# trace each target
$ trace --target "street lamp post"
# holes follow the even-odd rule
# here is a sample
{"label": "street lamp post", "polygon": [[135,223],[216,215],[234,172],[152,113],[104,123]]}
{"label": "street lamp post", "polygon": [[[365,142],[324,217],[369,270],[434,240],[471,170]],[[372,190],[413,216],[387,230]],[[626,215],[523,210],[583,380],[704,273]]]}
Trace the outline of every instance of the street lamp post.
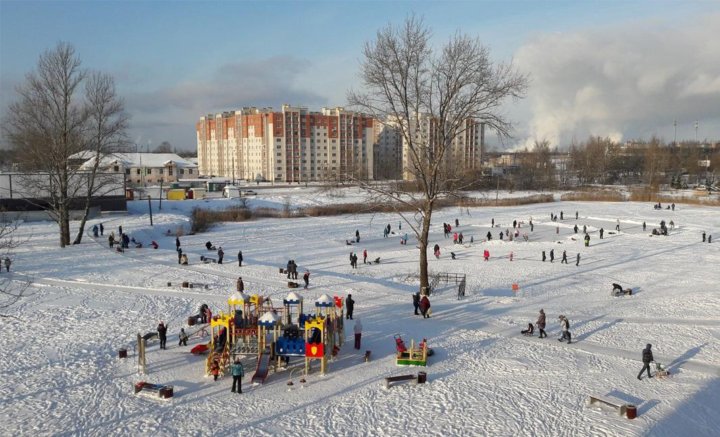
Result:
{"label": "street lamp post", "polygon": [[677,146],[677,122],[675,119],[673,123],[674,127],[674,141],[673,145],[676,146]]}
{"label": "street lamp post", "polygon": [[697,144],[698,140],[698,121],[695,121],[695,141]]}

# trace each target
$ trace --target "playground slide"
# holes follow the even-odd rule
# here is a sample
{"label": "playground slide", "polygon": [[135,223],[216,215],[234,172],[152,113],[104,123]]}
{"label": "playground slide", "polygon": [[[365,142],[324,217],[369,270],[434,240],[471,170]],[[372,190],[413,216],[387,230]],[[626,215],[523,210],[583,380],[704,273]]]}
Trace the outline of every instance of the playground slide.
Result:
{"label": "playground slide", "polygon": [[270,361],[270,353],[267,349],[260,354],[258,359],[258,363],[256,371],[251,380],[252,384],[257,383],[263,384],[268,374]]}

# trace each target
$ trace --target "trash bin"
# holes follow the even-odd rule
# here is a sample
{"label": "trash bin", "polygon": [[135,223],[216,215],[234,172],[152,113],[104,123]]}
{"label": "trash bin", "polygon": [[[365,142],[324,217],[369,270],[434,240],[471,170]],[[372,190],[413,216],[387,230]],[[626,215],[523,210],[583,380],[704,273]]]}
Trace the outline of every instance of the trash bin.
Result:
{"label": "trash bin", "polygon": [[120,348],[118,354],[119,358],[127,358],[127,349],[123,348],[121,350]]}
{"label": "trash bin", "polygon": [[173,386],[165,386],[159,390],[159,396],[164,399],[166,399],[170,398],[174,396],[174,390]]}
{"label": "trash bin", "polygon": [[636,406],[632,404],[628,404],[626,410],[626,415],[628,419],[633,419],[637,417],[637,408]]}
{"label": "trash bin", "polygon": [[188,326],[193,326],[195,325],[197,320],[197,316],[189,316],[187,322]]}
{"label": "trash bin", "polygon": [[422,384],[426,383],[427,378],[427,374],[428,373],[420,371],[422,372],[418,372],[417,382],[418,384]]}

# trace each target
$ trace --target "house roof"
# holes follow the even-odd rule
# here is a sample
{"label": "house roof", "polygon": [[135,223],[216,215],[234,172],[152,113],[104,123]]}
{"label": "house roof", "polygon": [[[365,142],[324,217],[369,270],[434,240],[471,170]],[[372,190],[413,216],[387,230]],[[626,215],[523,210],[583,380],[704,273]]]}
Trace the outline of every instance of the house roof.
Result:
{"label": "house roof", "polygon": [[[121,164],[127,168],[148,167],[155,168],[164,167],[173,163],[179,168],[198,168],[197,164],[182,158],[176,154],[172,153],[115,153],[102,158],[100,164],[102,168],[116,164]],[[90,159],[80,167],[92,167],[94,160]]]}

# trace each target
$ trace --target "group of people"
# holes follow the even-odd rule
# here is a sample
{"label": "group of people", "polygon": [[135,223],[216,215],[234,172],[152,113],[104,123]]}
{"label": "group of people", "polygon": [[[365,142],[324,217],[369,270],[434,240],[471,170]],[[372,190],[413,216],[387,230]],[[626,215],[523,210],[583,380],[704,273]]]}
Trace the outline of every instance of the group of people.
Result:
{"label": "group of people", "polygon": [[[661,210],[663,209],[661,203],[659,202],[653,206],[655,210]],[[670,206],[669,204],[666,209],[674,211],[675,207],[675,205],[673,202]]]}
{"label": "group of people", "polygon": [[295,260],[292,259],[287,262],[286,269],[287,279],[296,279],[298,278],[298,274],[297,269],[298,267],[295,261]]}
{"label": "group of people", "polygon": [[[546,325],[546,315],[543,308],[541,309],[535,324],[529,323],[527,328],[521,331],[521,334],[528,336],[533,336],[536,327],[539,332],[539,338],[546,338],[547,336],[545,331]],[[558,315],[558,320],[560,321],[561,337],[557,340],[562,342],[565,341],[569,344],[572,336],[570,330],[570,325],[569,321],[565,315]]]}

